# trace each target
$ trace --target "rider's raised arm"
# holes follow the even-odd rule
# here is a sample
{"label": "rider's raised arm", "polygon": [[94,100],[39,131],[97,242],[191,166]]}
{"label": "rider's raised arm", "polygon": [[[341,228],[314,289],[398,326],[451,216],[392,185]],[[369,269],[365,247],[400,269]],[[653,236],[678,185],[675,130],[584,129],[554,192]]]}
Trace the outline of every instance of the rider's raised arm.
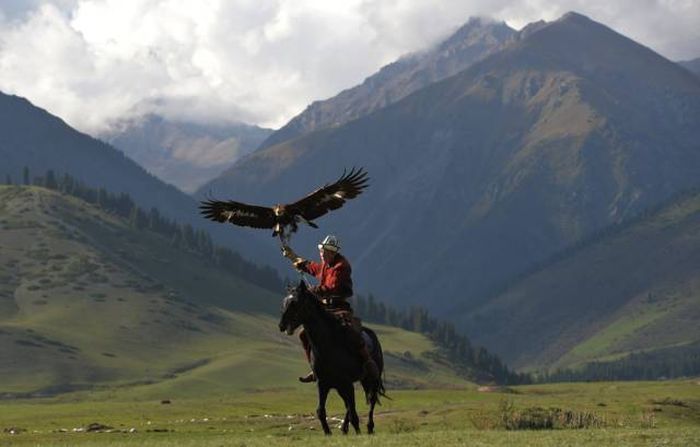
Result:
{"label": "rider's raised arm", "polygon": [[283,246],[282,252],[283,256],[287,258],[291,261],[295,269],[316,276],[319,271],[320,273],[320,264],[317,265],[311,261],[306,260],[297,255],[291,248],[287,246]]}

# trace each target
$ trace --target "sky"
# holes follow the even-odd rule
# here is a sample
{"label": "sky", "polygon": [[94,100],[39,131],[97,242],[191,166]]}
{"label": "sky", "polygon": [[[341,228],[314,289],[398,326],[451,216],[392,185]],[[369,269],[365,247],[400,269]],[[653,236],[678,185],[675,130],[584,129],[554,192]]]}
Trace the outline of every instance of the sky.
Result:
{"label": "sky", "polygon": [[473,16],[494,18],[518,29],[535,20],[554,20],[569,11],[576,11],[606,25],[675,61],[700,57],[700,0],[263,0],[0,0],[0,92],[23,96],[82,131],[95,135],[110,129],[117,121],[153,112],[171,119],[213,123],[243,122],[273,128],[281,126],[315,100],[326,99],[356,84],[404,54],[425,49],[446,37]]}

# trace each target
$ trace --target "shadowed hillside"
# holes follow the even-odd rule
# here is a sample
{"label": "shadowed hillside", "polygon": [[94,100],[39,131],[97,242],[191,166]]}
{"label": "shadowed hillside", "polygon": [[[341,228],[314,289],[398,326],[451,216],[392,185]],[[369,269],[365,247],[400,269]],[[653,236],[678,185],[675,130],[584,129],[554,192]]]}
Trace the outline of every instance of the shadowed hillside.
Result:
{"label": "shadowed hillside", "polygon": [[[669,204],[626,225],[611,229],[581,246],[562,255],[493,297],[488,304],[471,313],[461,321],[475,340],[504,355],[507,360],[521,367],[546,367],[579,366],[585,362],[616,359],[631,352],[659,352],[700,342],[700,194],[695,193],[685,195]],[[667,360],[668,365],[683,363],[682,357]]]}

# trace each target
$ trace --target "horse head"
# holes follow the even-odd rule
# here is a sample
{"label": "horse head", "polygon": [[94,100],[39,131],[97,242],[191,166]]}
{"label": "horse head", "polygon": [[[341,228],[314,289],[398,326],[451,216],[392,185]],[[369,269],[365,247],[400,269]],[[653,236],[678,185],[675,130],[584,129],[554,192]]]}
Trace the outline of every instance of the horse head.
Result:
{"label": "horse head", "polygon": [[282,313],[279,324],[280,331],[292,335],[297,328],[304,323],[310,314],[311,306],[313,303],[314,297],[309,291],[305,281],[301,280],[297,286],[293,287],[288,287],[288,293],[282,302]]}

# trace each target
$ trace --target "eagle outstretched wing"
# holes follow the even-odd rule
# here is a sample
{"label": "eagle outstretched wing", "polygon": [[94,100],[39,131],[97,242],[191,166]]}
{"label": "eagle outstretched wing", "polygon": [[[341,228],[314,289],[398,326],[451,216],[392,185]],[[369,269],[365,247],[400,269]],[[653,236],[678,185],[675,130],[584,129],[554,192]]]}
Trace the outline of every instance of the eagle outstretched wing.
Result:
{"label": "eagle outstretched wing", "polygon": [[335,183],[321,187],[300,200],[286,207],[301,215],[305,219],[310,221],[319,217],[332,210],[338,209],[344,204],[346,200],[354,198],[360,194],[368,185],[368,177],[366,172],[362,168],[358,169],[352,168],[349,173],[343,172],[343,175]]}
{"label": "eagle outstretched wing", "polygon": [[272,208],[250,205],[244,203],[232,201],[225,201],[209,200],[201,203],[200,208],[201,214],[205,217],[214,221],[225,223],[228,222],[238,225],[256,228],[272,228],[276,223],[275,215]]}
{"label": "eagle outstretched wing", "polygon": [[350,172],[344,171],[343,175],[335,183],[323,186],[300,200],[288,205],[278,205],[273,208],[258,206],[232,201],[219,201],[211,199],[201,203],[199,208],[204,217],[219,222],[258,228],[273,228],[273,236],[279,236],[287,244],[291,234],[297,231],[298,223],[303,222],[314,228],[318,227],[311,221],[333,210],[338,209],[349,199],[355,198],[368,186],[368,175],[362,168],[358,169],[352,168]]}

